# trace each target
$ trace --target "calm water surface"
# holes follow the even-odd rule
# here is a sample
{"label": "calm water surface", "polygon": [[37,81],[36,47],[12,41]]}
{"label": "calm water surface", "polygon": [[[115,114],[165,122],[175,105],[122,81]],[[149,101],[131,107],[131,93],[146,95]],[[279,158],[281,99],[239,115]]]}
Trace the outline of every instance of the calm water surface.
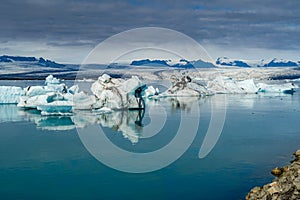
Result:
{"label": "calm water surface", "polygon": [[[203,158],[198,157],[199,150],[205,139],[212,115],[211,110],[212,97],[197,99],[187,99],[175,100],[165,99],[158,102],[148,102],[148,108],[144,114],[137,111],[102,114],[81,113],[71,116],[60,117],[48,116],[41,116],[37,112],[20,110],[14,105],[0,105],[0,199],[155,199],[243,199],[249,190],[256,185],[262,185],[274,179],[269,171],[276,166],[287,165],[292,158],[291,154],[300,147],[300,97],[299,92],[292,95],[227,95],[220,96],[220,100],[226,100],[226,107],[217,107],[217,113],[226,110],[225,123],[221,134],[214,138],[216,142],[211,151]],[[87,130],[89,126],[96,124],[100,125],[104,131],[106,136],[113,144],[126,151],[138,153],[152,152],[161,149],[172,141],[176,135],[183,115],[188,116],[190,122],[200,123],[196,136],[191,144],[179,159],[159,170],[147,173],[125,173],[109,167],[99,161],[86,149],[76,128]],[[196,105],[200,108],[200,119],[192,109],[191,104]],[[192,130],[185,126],[185,133],[188,137]],[[121,164],[132,165],[125,158]],[[160,120],[165,120],[160,129],[155,126],[161,126]],[[149,132],[149,127],[154,130],[154,133]],[[110,155],[108,151],[103,150],[106,154]]]}

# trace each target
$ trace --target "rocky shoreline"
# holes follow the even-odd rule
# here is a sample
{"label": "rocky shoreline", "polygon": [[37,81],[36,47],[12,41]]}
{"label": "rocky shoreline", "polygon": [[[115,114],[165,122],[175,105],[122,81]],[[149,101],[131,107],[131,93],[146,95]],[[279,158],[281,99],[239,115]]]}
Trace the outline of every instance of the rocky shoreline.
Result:
{"label": "rocky shoreline", "polygon": [[246,200],[300,200],[300,149],[294,153],[295,158],[290,165],[285,166],[281,168],[274,168],[271,173],[276,177],[271,183],[267,184],[262,187],[255,187],[246,195]]}

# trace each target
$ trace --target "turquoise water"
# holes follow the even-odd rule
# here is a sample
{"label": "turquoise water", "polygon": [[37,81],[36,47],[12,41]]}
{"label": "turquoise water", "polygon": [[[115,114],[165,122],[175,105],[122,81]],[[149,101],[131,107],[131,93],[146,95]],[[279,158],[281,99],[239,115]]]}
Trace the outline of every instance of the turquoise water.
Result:
{"label": "turquoise water", "polygon": [[[118,112],[114,114],[94,114],[85,112],[63,117],[46,116],[42,117],[37,112],[18,110],[15,105],[0,105],[0,193],[1,199],[177,199],[243,199],[249,190],[256,185],[262,185],[274,179],[269,172],[273,167],[287,165],[292,158],[291,154],[300,147],[300,96],[298,92],[293,95],[220,95],[220,100],[226,100],[226,106],[217,107],[216,113],[226,111],[226,116],[222,132],[213,136],[215,144],[205,157],[200,159],[198,155],[207,135],[207,131],[212,117],[212,97],[199,99],[171,100],[166,99],[159,102],[150,102],[141,121],[139,111],[123,112]],[[113,144],[124,150],[137,153],[154,152],[169,144],[175,137],[183,117],[188,117],[188,121],[192,123],[200,123],[192,142],[178,159],[163,168],[147,173],[126,173],[107,166],[105,162],[97,160],[83,141],[84,131],[96,124],[102,128],[106,137]],[[113,157],[117,155],[106,150],[100,140],[98,149]],[[192,127],[183,127],[187,139],[192,133]],[[118,160],[123,165],[132,166],[128,159]],[[195,112],[193,107],[188,104],[198,105],[199,113]],[[161,158],[154,158],[153,163],[159,162]],[[141,162],[136,165],[145,165],[150,164]],[[148,132],[151,126],[155,133]],[[163,126],[159,130],[156,126]]]}

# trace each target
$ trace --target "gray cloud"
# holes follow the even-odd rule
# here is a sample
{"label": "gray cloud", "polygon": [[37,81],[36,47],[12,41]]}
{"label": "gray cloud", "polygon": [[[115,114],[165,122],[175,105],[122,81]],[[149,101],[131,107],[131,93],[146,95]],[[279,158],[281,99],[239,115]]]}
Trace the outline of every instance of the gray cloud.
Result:
{"label": "gray cloud", "polygon": [[122,31],[137,27],[156,26],[174,29],[184,33],[199,41],[226,48],[230,47],[299,50],[300,46],[300,2],[296,0],[283,1],[277,0],[252,1],[248,0],[239,1],[233,0],[222,1],[218,0],[192,1],[169,0],[161,1],[157,0],[149,1],[131,0],[105,1],[91,0],[85,1],[75,0],[71,1],[67,0],[31,0],[21,1],[2,0],[0,10],[0,41],[45,41],[49,46],[65,47],[87,45],[92,47],[106,38]]}

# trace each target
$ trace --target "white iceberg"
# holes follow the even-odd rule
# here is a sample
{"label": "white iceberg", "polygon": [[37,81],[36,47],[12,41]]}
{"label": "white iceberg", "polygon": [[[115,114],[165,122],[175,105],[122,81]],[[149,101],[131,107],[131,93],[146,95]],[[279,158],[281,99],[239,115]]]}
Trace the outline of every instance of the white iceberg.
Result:
{"label": "white iceberg", "polygon": [[142,91],[146,88],[144,84],[135,76],[127,80],[111,78],[108,74],[103,74],[97,81],[92,84],[91,90],[96,97],[96,104],[100,107],[107,107],[113,109],[122,109],[137,108],[139,107],[135,92],[140,87]]}
{"label": "white iceberg", "polygon": [[0,86],[0,104],[14,104],[18,103],[18,101],[20,97],[25,95],[25,93],[21,87],[9,86]]}
{"label": "white iceberg", "polygon": [[99,108],[96,103],[96,97],[93,95],[89,95],[86,93],[82,91],[77,93],[76,93],[72,96],[73,98],[73,109],[80,110],[90,110]]}
{"label": "white iceberg", "polygon": [[258,90],[258,92],[271,93],[278,93],[293,94],[298,87],[299,89],[299,86],[298,86],[293,83],[278,84],[274,84],[270,85],[265,83],[259,83],[257,84]]}
{"label": "white iceberg", "polygon": [[56,101],[42,105],[37,106],[37,110],[41,111],[41,114],[44,115],[71,115],[73,107],[72,102],[66,101]]}
{"label": "white iceberg", "polygon": [[272,84],[260,83],[255,84],[253,79],[251,79],[240,81],[235,81],[231,78],[222,76],[218,76],[217,78],[212,81],[208,82],[207,86],[209,90],[215,93],[219,93],[234,94],[236,93],[241,94],[253,94],[258,92],[271,93],[280,93],[293,94],[298,86],[293,83],[276,84]]}
{"label": "white iceberg", "polygon": [[[40,110],[42,115],[65,114],[73,113],[73,110],[96,110],[100,113],[101,108],[118,109],[139,108],[139,103],[138,98],[142,99],[143,90],[147,88],[137,77],[133,77],[127,80],[119,79],[114,79],[105,73],[96,82],[92,84],[91,89],[93,96],[83,91],[79,92],[79,88],[76,84],[68,89],[65,84],[61,84],[59,79],[55,78],[51,75],[46,78],[46,86],[30,86],[24,89],[25,95],[20,98],[18,103],[18,107],[23,108],[32,108]],[[140,92],[139,96],[137,96],[137,88]]]}
{"label": "white iceberg", "polygon": [[210,93],[205,86],[201,84],[197,81],[193,81],[191,77],[187,76],[182,76],[184,77],[179,78],[173,75],[174,76],[170,77],[172,84],[172,85],[168,90],[164,92],[159,95],[161,97],[176,97],[183,96],[181,97],[198,96],[205,96],[210,95]]}
{"label": "white iceberg", "polygon": [[[239,84],[231,78],[230,77],[220,76],[219,76],[214,79],[215,80],[209,81],[208,80],[207,86],[208,90],[216,94],[226,94],[243,93],[247,93],[243,88],[248,88],[247,84],[245,84],[251,81],[248,81],[243,84],[244,83]],[[242,85],[242,89],[240,86]]]}
{"label": "white iceberg", "polygon": [[45,95],[40,95],[31,97],[25,96],[20,97],[19,101],[17,105],[20,108],[32,109],[36,109],[38,105],[43,105],[47,103],[47,99],[49,96],[49,94],[43,94]]}
{"label": "white iceberg", "polygon": [[[50,75],[46,78],[45,86],[29,86],[24,89],[25,96],[21,96],[17,105],[18,107],[23,108],[36,109],[40,111],[42,115],[51,115],[56,114],[63,115],[72,113],[74,96],[77,95],[79,88],[76,84],[68,89],[66,85],[60,82],[60,80]],[[79,105],[83,106],[86,104],[81,104]]]}
{"label": "white iceberg", "polygon": [[47,85],[43,86],[29,86],[25,88],[24,89],[25,95],[20,97],[19,101],[17,106],[21,108],[37,108],[37,106],[44,105],[48,103],[52,102],[56,100],[64,100],[64,95],[66,96],[66,100],[68,100],[68,94],[73,93],[75,93],[78,89],[78,87],[74,86],[72,87],[68,90],[66,85],[62,83],[61,84],[59,79],[55,78],[51,75],[49,75],[46,79],[45,84]]}
{"label": "white iceberg", "polygon": [[152,87],[154,86],[149,86],[145,89],[143,97],[144,96],[145,98],[149,98],[151,99],[158,95],[159,93],[159,89],[157,88]]}
{"label": "white iceberg", "polygon": [[48,75],[50,76],[46,77],[45,83],[46,85],[51,84],[55,84],[53,85],[57,84],[60,84],[60,80],[54,77],[52,76],[54,75]]}
{"label": "white iceberg", "polygon": [[[59,79],[55,78],[51,75],[49,75],[46,79],[45,84],[47,85],[43,86],[29,86],[24,89],[26,94],[26,96],[30,97],[47,94],[47,93],[52,92],[62,92],[66,93],[67,92],[67,88],[65,84],[62,83],[61,84]],[[71,91],[76,91],[76,86],[75,88],[71,88]]]}

